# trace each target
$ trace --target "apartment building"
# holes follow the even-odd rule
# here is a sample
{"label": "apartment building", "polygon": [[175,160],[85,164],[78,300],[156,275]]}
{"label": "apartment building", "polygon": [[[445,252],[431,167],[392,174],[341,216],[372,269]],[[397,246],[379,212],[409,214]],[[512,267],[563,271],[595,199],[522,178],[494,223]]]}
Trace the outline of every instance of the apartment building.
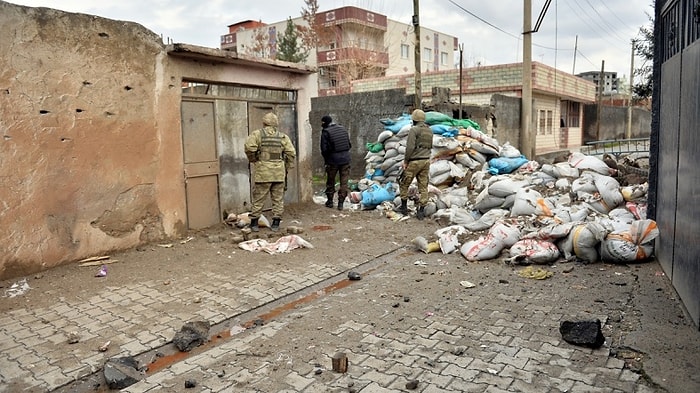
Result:
{"label": "apartment building", "polygon": [[[351,83],[356,80],[414,73],[415,67],[415,32],[411,21],[394,21],[379,13],[352,6],[348,6],[316,13],[316,24],[324,29],[324,38],[319,46],[309,53],[306,64],[318,68],[318,96],[344,94],[351,92]],[[236,23],[229,26],[229,33],[221,36],[221,49],[258,57],[275,58],[279,36],[284,34],[288,20],[268,24],[249,20]],[[425,27],[420,25],[420,40],[421,72],[426,73],[455,69],[455,53],[458,49],[458,38]],[[308,28],[308,24],[302,17],[292,19],[294,24]]]}
{"label": "apartment building", "polygon": [[602,93],[606,95],[618,93],[619,85],[619,79],[616,72],[603,72],[603,79],[601,82],[600,72],[596,71],[589,71],[581,73],[575,75],[579,77],[588,80],[592,82],[596,85],[596,93],[598,93],[599,85],[603,87]]}

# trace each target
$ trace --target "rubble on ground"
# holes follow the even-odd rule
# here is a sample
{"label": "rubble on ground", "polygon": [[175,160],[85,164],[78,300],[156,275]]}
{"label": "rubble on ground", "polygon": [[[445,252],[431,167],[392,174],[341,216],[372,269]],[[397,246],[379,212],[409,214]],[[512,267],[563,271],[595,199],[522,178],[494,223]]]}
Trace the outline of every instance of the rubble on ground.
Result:
{"label": "rubble on ground", "polygon": [[[425,252],[461,253],[469,262],[504,257],[508,263],[525,265],[534,264],[549,264],[562,259],[586,262],[628,263],[645,261],[653,255],[653,240],[660,234],[655,222],[646,218],[647,169],[637,163],[649,157],[605,155],[601,158],[575,151],[566,153],[549,162],[530,161],[508,142],[500,144],[498,140],[480,131],[477,124],[469,120],[456,120],[437,112],[427,112],[426,121],[434,133],[429,189],[430,201],[425,210],[426,216],[439,222],[443,227],[434,233],[413,241],[417,248]],[[393,221],[400,221],[393,210],[400,202],[397,179],[404,156],[406,139],[411,123],[409,114],[393,119],[382,119],[384,129],[374,143],[367,143],[364,178],[359,181],[349,196],[350,201],[363,209],[382,209]],[[409,198],[415,206],[417,189],[415,181],[409,190]]]}

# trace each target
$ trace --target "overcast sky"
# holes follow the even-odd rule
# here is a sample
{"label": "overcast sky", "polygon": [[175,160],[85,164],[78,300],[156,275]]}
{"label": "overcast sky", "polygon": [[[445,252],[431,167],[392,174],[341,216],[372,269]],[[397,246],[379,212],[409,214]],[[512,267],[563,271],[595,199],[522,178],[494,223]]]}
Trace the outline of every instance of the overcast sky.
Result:
{"label": "overcast sky", "polygon": [[[639,27],[652,25],[649,16],[653,14],[653,0],[551,0],[538,32],[533,34],[532,59],[568,72],[600,71],[602,62],[605,61],[605,71],[617,72],[619,77],[628,77],[630,69],[631,40],[638,37]],[[113,19],[137,22],[156,33],[175,42],[218,48],[221,35],[228,33],[228,25],[248,19],[271,23],[301,16],[304,0],[10,0],[11,3],[36,7],[50,7],[72,12],[85,13]],[[420,0],[419,12],[421,26],[457,37],[462,46],[465,66],[505,64],[522,61],[523,0]],[[413,0],[318,0],[320,11],[346,6],[356,6],[382,14],[393,20],[410,24],[413,13]],[[547,0],[532,0],[532,23],[534,27]],[[641,65],[642,59],[635,58],[635,68]]]}

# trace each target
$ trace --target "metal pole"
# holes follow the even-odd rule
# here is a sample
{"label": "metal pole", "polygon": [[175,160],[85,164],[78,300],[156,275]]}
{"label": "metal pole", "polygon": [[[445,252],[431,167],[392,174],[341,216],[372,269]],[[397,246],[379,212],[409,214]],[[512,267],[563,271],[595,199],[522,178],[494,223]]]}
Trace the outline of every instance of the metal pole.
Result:
{"label": "metal pole", "polygon": [[521,153],[531,160],[535,160],[535,143],[530,136],[532,109],[532,59],[531,48],[532,44],[531,17],[531,0],[524,0],[523,38],[523,62],[522,66],[523,80],[522,94],[520,146]]}
{"label": "metal pole", "polygon": [[575,46],[573,60],[572,74],[575,75],[576,57],[577,53],[577,49],[578,35],[576,35],[575,40]]}
{"label": "metal pole", "polygon": [[421,42],[419,18],[419,0],[413,0],[414,12],[412,23],[414,27],[415,39],[414,57],[415,61],[415,71],[414,76],[415,92],[414,105],[415,109],[421,109],[422,96],[421,79]]}
{"label": "metal pole", "polygon": [[458,119],[462,120],[462,97],[463,89],[462,85],[463,81],[463,44],[460,43],[459,46],[460,57],[459,78],[459,114]]}
{"label": "metal pole", "polygon": [[630,71],[628,96],[627,124],[626,139],[630,139],[632,134],[631,127],[632,129],[632,95],[634,76],[633,78],[634,72],[634,58],[635,42],[633,38],[632,43],[632,49]]}
{"label": "metal pole", "polygon": [[604,78],[604,60],[602,61],[601,70],[599,75],[598,88],[597,106],[596,117],[596,140],[600,140],[600,128],[602,105],[602,97],[605,83]]}

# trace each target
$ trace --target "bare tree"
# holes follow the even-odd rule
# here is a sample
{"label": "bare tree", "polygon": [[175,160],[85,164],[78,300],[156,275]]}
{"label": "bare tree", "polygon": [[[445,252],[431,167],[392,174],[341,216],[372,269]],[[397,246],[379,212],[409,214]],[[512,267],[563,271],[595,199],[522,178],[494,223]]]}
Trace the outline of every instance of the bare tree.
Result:
{"label": "bare tree", "polygon": [[267,27],[262,27],[264,28],[255,29],[252,36],[251,45],[245,50],[245,54],[256,57],[267,58],[271,57],[272,51],[270,45],[270,37],[268,33]]}

